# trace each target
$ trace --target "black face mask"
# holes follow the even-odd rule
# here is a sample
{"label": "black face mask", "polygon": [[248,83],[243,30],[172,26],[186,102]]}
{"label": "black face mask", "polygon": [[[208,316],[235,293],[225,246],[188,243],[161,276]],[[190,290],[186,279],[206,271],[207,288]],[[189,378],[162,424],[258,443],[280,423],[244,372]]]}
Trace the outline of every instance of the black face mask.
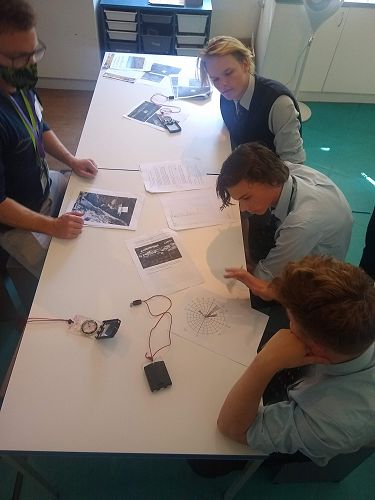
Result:
{"label": "black face mask", "polygon": [[7,83],[13,87],[15,87],[18,89],[29,89],[35,87],[38,80],[37,68],[37,64],[32,64],[22,68],[9,68],[0,65],[0,77]]}

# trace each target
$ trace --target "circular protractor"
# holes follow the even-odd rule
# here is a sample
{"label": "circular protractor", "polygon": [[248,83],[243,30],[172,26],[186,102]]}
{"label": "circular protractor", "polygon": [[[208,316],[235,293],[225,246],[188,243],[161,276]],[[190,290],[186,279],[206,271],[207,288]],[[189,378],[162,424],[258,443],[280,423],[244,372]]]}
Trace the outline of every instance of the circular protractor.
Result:
{"label": "circular protractor", "polygon": [[214,299],[202,297],[193,300],[186,308],[187,318],[187,322],[189,326],[194,332],[197,335],[217,335],[221,334],[226,324],[225,317],[225,311]]}

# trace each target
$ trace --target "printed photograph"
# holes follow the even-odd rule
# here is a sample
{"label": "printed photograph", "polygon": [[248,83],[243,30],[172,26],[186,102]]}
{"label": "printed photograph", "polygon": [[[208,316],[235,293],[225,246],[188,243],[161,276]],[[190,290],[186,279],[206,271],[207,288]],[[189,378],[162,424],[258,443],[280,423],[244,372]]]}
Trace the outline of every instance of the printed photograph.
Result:
{"label": "printed photograph", "polygon": [[84,213],[83,219],[89,222],[109,225],[126,226],[130,225],[137,200],[137,198],[132,198],[87,192],[80,192],[80,193],[73,207],[73,211],[79,211]]}
{"label": "printed photograph", "polygon": [[165,128],[163,124],[160,119],[160,115],[157,113],[156,113],[150,117],[147,121],[147,123],[150,123],[160,128],[166,129]]}
{"label": "printed photograph", "polygon": [[161,64],[157,63],[153,63],[151,67],[151,72],[166,76],[167,75],[177,74],[181,72],[181,68]]}
{"label": "printed photograph", "polygon": [[145,59],[144,57],[136,56],[129,56],[127,63],[127,68],[132,69],[143,69]]}
{"label": "printed photograph", "polygon": [[148,101],[144,101],[127,115],[128,117],[136,120],[142,122],[146,122],[153,115],[163,106],[159,105],[158,105]]}
{"label": "printed photograph", "polygon": [[210,86],[202,86],[200,81],[194,78],[181,80],[178,76],[173,76],[175,77],[170,77],[173,91],[175,98],[205,98],[209,97],[212,91]]}
{"label": "printed photograph", "polygon": [[143,269],[144,269],[175,260],[183,257],[182,256],[173,238],[171,237],[156,242],[139,247],[136,247],[135,250]]}
{"label": "printed photograph", "polygon": [[154,82],[159,83],[164,79],[164,75],[162,75],[150,72],[145,72],[140,79],[141,80],[151,81]]}

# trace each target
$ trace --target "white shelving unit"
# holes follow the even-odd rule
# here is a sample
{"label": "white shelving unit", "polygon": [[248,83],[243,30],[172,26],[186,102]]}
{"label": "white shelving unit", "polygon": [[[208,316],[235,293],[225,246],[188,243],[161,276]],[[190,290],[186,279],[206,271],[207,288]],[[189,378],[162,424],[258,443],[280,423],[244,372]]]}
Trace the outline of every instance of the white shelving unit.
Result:
{"label": "white shelving unit", "polygon": [[[349,102],[375,102],[375,65],[371,63],[375,49],[375,7],[359,6],[344,6],[320,27],[313,42],[306,65],[300,89],[302,99]],[[302,3],[283,3],[272,0],[266,0],[261,15],[256,41],[256,61],[258,74],[280,81],[285,84],[293,91],[295,87],[297,78],[310,31],[307,17]]]}

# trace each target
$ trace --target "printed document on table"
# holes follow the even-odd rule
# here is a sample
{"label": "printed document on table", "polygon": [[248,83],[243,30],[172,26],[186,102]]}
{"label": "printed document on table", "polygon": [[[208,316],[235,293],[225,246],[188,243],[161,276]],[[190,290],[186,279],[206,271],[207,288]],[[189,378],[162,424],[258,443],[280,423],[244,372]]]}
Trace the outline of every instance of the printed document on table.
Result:
{"label": "printed document on table", "polygon": [[82,212],[85,225],[100,227],[136,230],[144,201],[144,195],[134,194],[123,192],[117,192],[90,188],[90,191],[80,191],[79,195],[68,206],[68,211],[75,211]]}
{"label": "printed document on table", "polygon": [[120,70],[120,71],[131,70],[149,71],[151,67],[151,62],[143,56],[129,56],[128,54],[120,53],[109,53],[103,65],[103,69]]}
{"label": "printed document on table", "polygon": [[[161,104],[157,104],[153,102],[149,101],[143,101],[142,103],[137,105],[130,110],[127,114],[123,115],[124,117],[144,124],[162,131],[167,132],[166,128],[161,121],[160,118],[167,115],[163,110],[165,105]],[[173,119],[179,122],[183,121],[187,118],[187,114],[180,111],[180,112],[173,114]]]}
{"label": "printed document on table", "polygon": [[183,191],[207,188],[208,184],[207,175],[202,170],[199,158],[193,158],[176,161],[170,161],[158,163],[152,163],[140,164],[140,168],[144,182],[146,191],[153,193],[162,192],[168,192]]}
{"label": "printed document on table", "polygon": [[238,206],[231,205],[223,210],[220,210],[222,202],[217,197],[216,193],[212,188],[198,191],[188,191],[181,193],[170,193],[162,195],[161,201],[169,227],[174,230],[180,230],[238,222],[239,218]]}
{"label": "printed document on table", "polygon": [[127,241],[126,243],[141,279],[147,289],[152,293],[159,293],[170,294],[186,288],[193,287],[203,283],[203,278],[174,232],[167,230],[147,235]]}
{"label": "printed document on table", "polygon": [[235,362],[248,366],[254,358],[268,320],[268,316],[251,308],[249,299],[231,298],[221,296],[201,287],[190,289],[174,298],[172,311],[173,315],[172,333],[186,339]]}

